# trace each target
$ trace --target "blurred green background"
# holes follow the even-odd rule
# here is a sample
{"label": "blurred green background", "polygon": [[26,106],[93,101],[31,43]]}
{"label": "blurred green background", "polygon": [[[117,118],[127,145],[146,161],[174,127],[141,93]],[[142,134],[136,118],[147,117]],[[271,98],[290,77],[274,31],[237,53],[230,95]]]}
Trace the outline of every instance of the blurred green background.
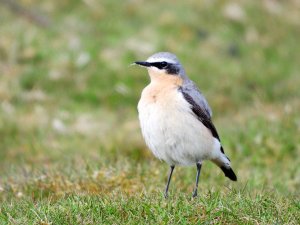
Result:
{"label": "blurred green background", "polygon": [[[300,0],[278,1],[274,0],[254,1],[206,1],[189,0],[185,1],[101,0],[73,0],[47,1],[25,0],[18,1],[0,0],[0,202],[0,220],[9,223],[65,223],[74,224],[113,223],[124,217],[123,223],[135,224],[142,218],[151,223],[184,222],[198,222],[205,218],[214,223],[270,223],[274,221],[291,224],[299,223],[300,157],[300,143],[299,139],[300,123],[300,65]],[[215,166],[208,162],[204,164],[200,180],[200,201],[190,202],[186,200],[190,196],[194,183],[196,168],[176,168],[171,186],[171,204],[175,204],[173,209],[163,200],[161,192],[164,187],[169,166],[154,158],[145,145],[140,133],[136,107],[141,91],[149,81],[146,71],[129,65],[134,61],[144,59],[158,51],[169,51],[176,54],[184,66],[189,77],[195,81],[207,98],[214,112],[213,119],[221,137],[225,151],[231,159],[239,181],[232,184]],[[210,212],[206,204],[214,201],[229,204],[231,208],[230,213],[220,206]],[[165,210],[165,217],[144,217],[151,215],[163,215],[161,210]],[[80,206],[80,202],[93,203],[86,208]],[[256,196],[261,196],[266,202],[261,203]],[[65,213],[60,214],[61,206]],[[136,208],[140,203],[142,208]]]}

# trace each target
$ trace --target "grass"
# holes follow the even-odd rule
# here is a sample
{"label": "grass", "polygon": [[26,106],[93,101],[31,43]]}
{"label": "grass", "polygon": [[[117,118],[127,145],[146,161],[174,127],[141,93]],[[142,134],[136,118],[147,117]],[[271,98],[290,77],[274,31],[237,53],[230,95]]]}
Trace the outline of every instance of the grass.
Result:
{"label": "grass", "polygon": [[[34,1],[21,1],[25,6],[38,8],[52,18],[52,25],[45,29],[40,28],[4,8],[0,8],[0,132],[0,224],[164,224],[168,223],[191,224],[300,224],[300,172],[299,111],[300,107],[299,40],[299,3],[295,1],[278,2],[274,1],[239,1],[237,10],[227,1],[214,2],[181,1],[155,3],[148,1],[78,1],[42,2]],[[199,86],[209,101],[214,113],[213,119],[222,139],[225,151],[230,157],[239,180],[234,184],[224,177],[221,171],[209,162],[204,164],[200,179],[198,199],[190,199],[197,170],[192,167],[176,167],[171,185],[170,199],[165,200],[162,195],[168,171],[168,166],[154,158],[145,145],[140,133],[136,109],[140,93],[149,80],[144,70],[129,66],[133,61],[143,59],[158,51],[170,51],[176,53],[190,76]]]}
{"label": "grass", "polygon": [[[205,221],[212,223],[257,224],[255,223],[276,224],[291,224],[296,221],[292,218],[298,210],[296,203],[290,204],[283,198],[279,198],[269,194],[258,194],[251,196],[245,191],[238,192],[230,190],[228,195],[223,196],[218,192],[210,192],[200,198],[192,200],[186,194],[179,194],[168,203],[159,193],[148,194],[146,195],[142,194],[132,197],[124,196],[120,194],[112,196],[70,195],[56,201],[42,201],[42,204],[33,204],[32,201],[24,201],[17,209],[11,205],[7,207],[7,211],[3,214],[3,218],[15,223],[39,219],[42,223],[46,224],[50,222],[57,224],[117,224],[121,223],[130,224],[137,224],[141,223],[152,224],[178,223],[182,224],[201,223]],[[25,216],[14,220],[16,214]],[[281,207],[277,207],[279,203]]]}

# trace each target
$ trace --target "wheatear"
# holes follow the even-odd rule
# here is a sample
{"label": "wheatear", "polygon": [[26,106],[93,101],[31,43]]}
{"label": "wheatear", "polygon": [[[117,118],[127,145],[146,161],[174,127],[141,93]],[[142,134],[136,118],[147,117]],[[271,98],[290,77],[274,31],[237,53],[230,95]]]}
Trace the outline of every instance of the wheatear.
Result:
{"label": "wheatear", "polygon": [[142,91],[141,98],[138,104],[138,108],[140,124],[143,136],[147,145],[156,157],[167,162],[170,166],[170,171],[165,191],[165,197],[167,197],[170,182],[175,165],[196,165],[197,169],[196,182],[195,188],[193,192],[193,197],[197,196],[198,183],[201,168],[203,160],[210,160],[220,167],[226,177],[236,182],[237,178],[231,167],[229,158],[225,154],[216,129],[211,120],[212,112],[205,98],[194,84],[185,73],[184,69],[175,55],[167,52],[161,52],[153,55],[145,61],[137,61],[136,64],[147,68],[151,81],[149,85]]}

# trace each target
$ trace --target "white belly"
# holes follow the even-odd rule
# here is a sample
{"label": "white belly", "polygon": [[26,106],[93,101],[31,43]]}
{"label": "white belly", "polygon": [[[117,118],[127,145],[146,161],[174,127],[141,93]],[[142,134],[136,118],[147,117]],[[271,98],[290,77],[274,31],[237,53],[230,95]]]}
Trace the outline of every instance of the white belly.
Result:
{"label": "white belly", "polygon": [[217,158],[220,154],[220,144],[218,140],[213,137],[211,133],[194,115],[189,105],[178,91],[174,89],[174,92],[169,94],[162,99],[158,97],[155,102],[148,99],[142,95],[138,105],[139,118],[143,136],[147,145],[156,157],[167,162],[168,164],[173,165],[179,164],[184,165],[194,164],[203,160]]}

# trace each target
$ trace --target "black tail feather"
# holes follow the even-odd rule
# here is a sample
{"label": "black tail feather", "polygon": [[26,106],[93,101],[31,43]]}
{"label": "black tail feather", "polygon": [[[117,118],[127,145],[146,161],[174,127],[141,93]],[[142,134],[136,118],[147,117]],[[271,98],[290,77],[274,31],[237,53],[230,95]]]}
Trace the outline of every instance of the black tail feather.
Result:
{"label": "black tail feather", "polygon": [[223,166],[219,167],[221,168],[225,175],[227,177],[233,181],[237,181],[237,178],[233,170],[231,169],[233,168],[227,168]]}

